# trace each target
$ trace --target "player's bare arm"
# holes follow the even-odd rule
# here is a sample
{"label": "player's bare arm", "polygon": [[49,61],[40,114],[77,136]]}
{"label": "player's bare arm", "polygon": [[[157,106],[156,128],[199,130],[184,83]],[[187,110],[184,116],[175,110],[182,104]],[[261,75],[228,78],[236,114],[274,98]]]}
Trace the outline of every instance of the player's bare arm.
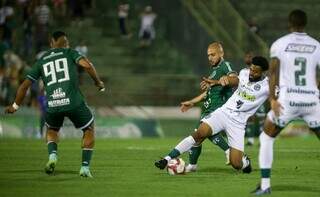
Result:
{"label": "player's bare arm", "polygon": [[281,105],[277,100],[277,97],[275,92],[276,88],[276,87],[279,83],[279,72],[280,60],[277,58],[272,58],[270,63],[269,76],[269,87],[270,95],[269,97],[271,109],[273,110],[276,116],[279,116],[281,111],[282,106]]}
{"label": "player's bare arm", "polygon": [[233,73],[231,73],[231,74],[223,76],[218,80],[214,80],[207,78],[203,77],[202,79],[204,80],[200,83],[202,91],[206,86],[216,86],[214,85],[229,86],[234,87],[238,85],[239,81],[237,74]]}
{"label": "player's bare arm", "polygon": [[195,105],[193,104],[195,104],[203,100],[206,95],[206,92],[203,92],[203,93],[196,97],[192,99],[187,101],[181,102],[181,106],[180,109],[182,112],[186,112],[187,111]]}
{"label": "player's bare arm", "polygon": [[23,100],[27,92],[27,91],[32,84],[32,81],[28,79],[25,79],[21,85],[19,87],[17,91],[17,94],[14,103],[11,105],[6,107],[5,109],[5,113],[13,113],[17,111]]}
{"label": "player's bare arm", "polygon": [[205,77],[202,77],[202,82],[201,80],[200,86],[201,90],[208,90],[211,86],[220,85],[219,80],[210,79]]}
{"label": "player's bare arm", "polygon": [[101,81],[95,69],[95,68],[91,62],[86,58],[81,58],[78,63],[81,67],[83,67],[93,80],[94,80],[95,84],[99,89],[99,90],[103,90],[105,88],[104,85],[103,81]]}

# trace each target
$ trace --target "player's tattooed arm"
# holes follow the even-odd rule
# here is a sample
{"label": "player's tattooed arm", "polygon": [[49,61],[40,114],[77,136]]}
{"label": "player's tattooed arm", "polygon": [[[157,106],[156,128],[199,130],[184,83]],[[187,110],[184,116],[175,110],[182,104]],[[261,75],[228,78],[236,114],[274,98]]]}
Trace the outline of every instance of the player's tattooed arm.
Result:
{"label": "player's tattooed arm", "polygon": [[18,109],[22,102],[27,92],[27,91],[32,84],[32,81],[29,79],[25,79],[21,85],[19,87],[17,91],[15,100],[13,104],[5,108],[5,113],[13,113],[18,110]]}
{"label": "player's tattooed arm", "polygon": [[196,97],[192,99],[187,101],[181,102],[180,110],[183,112],[186,112],[187,111],[195,105],[193,104],[195,104],[203,100],[206,95],[206,92],[203,92],[203,93]]}
{"label": "player's tattooed arm", "polygon": [[104,91],[104,85],[103,81],[101,81],[95,69],[95,68],[91,62],[86,58],[81,58],[78,63],[81,67],[83,67],[93,80],[94,80],[95,84],[99,89],[99,90]]}

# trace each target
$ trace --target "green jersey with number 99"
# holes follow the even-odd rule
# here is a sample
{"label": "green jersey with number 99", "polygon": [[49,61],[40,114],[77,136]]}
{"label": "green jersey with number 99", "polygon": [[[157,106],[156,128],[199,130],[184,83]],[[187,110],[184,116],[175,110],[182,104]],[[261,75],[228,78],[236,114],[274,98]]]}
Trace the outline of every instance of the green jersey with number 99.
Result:
{"label": "green jersey with number 99", "polygon": [[[220,85],[216,86],[214,86],[210,88],[207,92],[206,96],[205,96],[202,108],[201,118],[214,111],[225,103],[232,94],[232,88],[227,86],[228,87],[223,87]],[[236,73],[236,72],[232,70],[232,65],[228,62],[224,60],[222,60],[217,66],[212,68],[212,72],[209,77],[210,79],[219,80],[222,76],[231,74],[232,73]]]}
{"label": "green jersey with number 99", "polygon": [[52,113],[55,112],[62,112],[67,111],[73,109],[77,107],[84,102],[83,96],[79,89],[78,74],[77,68],[78,66],[78,61],[84,57],[76,51],[72,49],[66,48],[56,48],[46,51],[42,56],[33,66],[31,70],[27,74],[27,78],[33,81],[35,81],[41,78],[43,80],[47,99],[48,112]]}

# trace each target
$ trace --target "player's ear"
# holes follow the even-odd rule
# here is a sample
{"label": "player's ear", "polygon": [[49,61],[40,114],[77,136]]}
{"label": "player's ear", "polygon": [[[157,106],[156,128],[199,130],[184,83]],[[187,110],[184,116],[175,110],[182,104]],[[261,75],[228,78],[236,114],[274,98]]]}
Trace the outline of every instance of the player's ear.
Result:
{"label": "player's ear", "polygon": [[52,38],[50,38],[50,47],[53,48],[54,43],[54,39]]}

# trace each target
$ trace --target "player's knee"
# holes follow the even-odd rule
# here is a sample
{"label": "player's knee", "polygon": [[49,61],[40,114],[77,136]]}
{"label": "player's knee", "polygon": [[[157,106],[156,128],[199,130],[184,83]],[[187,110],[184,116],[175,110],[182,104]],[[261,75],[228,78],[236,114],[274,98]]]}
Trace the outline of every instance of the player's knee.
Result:
{"label": "player's knee", "polygon": [[271,137],[275,137],[280,133],[281,129],[280,127],[270,121],[271,120],[266,119],[264,126],[264,133]]}
{"label": "player's knee", "polygon": [[201,143],[201,142],[209,136],[207,131],[202,129],[198,129],[197,132],[193,133],[192,136],[197,144]]}
{"label": "player's knee", "polygon": [[94,146],[95,139],[93,138],[95,138],[94,135],[94,129],[91,127],[86,127],[88,128],[84,129],[83,140],[82,147],[85,148],[93,148]]}
{"label": "player's knee", "polygon": [[55,143],[58,139],[58,131],[60,130],[56,129],[48,129],[46,135],[47,141],[55,141]]}
{"label": "player's knee", "polygon": [[94,138],[84,138],[82,146],[82,148],[93,148],[94,146],[95,141]]}

